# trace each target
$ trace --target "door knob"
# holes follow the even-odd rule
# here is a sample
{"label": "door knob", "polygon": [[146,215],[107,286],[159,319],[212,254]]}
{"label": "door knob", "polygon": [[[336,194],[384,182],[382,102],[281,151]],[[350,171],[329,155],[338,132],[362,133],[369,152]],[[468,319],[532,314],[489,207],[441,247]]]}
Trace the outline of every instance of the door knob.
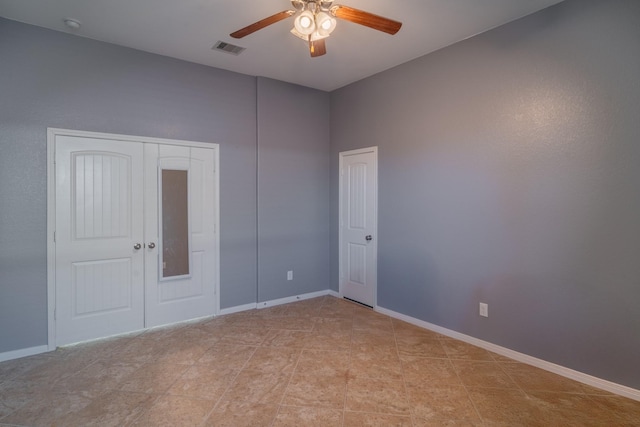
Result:
{"label": "door knob", "polygon": [[149,248],[152,249],[156,247],[154,246],[156,246],[154,242],[150,242],[148,245]]}
{"label": "door knob", "polygon": [[142,245],[140,243],[136,243],[134,246],[134,249],[137,250],[141,249]]}
{"label": "door knob", "polygon": [[364,238],[368,241],[371,241],[372,240],[372,236],[371,235],[368,235]]}

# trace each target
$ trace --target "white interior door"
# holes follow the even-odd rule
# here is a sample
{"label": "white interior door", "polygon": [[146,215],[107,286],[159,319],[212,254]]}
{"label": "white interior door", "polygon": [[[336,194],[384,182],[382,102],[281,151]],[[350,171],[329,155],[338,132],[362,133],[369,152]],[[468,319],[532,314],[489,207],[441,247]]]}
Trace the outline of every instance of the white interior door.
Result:
{"label": "white interior door", "polygon": [[217,293],[219,259],[217,232],[218,201],[216,145],[83,132],[49,129],[50,173],[48,224],[55,231],[49,234],[49,294],[53,296],[49,303],[50,346],[67,344],[215,314],[220,308]]}
{"label": "white interior door", "polygon": [[143,144],[66,136],[57,136],[55,143],[55,188],[56,194],[55,217],[56,268],[55,272],[56,292],[56,328],[57,344],[61,345],[140,329],[144,327],[143,282],[143,252],[135,246],[143,242],[142,185]]}
{"label": "white interior door", "polygon": [[149,327],[212,315],[216,312],[215,277],[216,273],[215,202],[215,152],[210,149],[180,146],[146,144],[145,149],[145,233],[147,237],[146,258],[146,320]]}
{"label": "white interior door", "polygon": [[376,305],[377,279],[377,147],[340,153],[340,289],[340,293],[345,297],[372,307]]}

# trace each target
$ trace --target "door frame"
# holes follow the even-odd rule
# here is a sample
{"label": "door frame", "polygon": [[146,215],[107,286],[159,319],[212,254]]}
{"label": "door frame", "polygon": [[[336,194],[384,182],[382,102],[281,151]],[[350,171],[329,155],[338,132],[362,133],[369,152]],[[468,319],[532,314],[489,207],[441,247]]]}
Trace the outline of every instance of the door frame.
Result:
{"label": "door frame", "polygon": [[163,145],[173,145],[213,149],[215,153],[214,160],[214,204],[214,227],[216,238],[215,247],[215,264],[214,285],[215,301],[213,311],[215,316],[220,314],[220,203],[219,144],[202,142],[116,134],[56,128],[47,128],[47,321],[48,335],[47,346],[49,351],[56,350],[56,285],[55,281],[56,273],[56,255],[55,232],[56,219],[55,214],[56,210],[55,173],[55,141],[57,136],[66,136],[114,140],[129,142],[148,143]]}
{"label": "door frame", "polygon": [[343,264],[343,207],[344,158],[348,156],[367,153],[373,153],[375,158],[373,167],[374,183],[375,181],[374,211],[372,214],[375,220],[374,234],[375,240],[374,270],[375,274],[372,280],[373,294],[373,308],[377,308],[377,279],[378,237],[378,146],[370,147],[345,151],[339,153],[339,166],[338,170],[339,178],[339,215],[338,219],[339,237],[338,241],[339,249],[338,253],[339,259],[338,269],[339,279],[339,297],[344,298],[343,287],[343,270],[345,266]]}

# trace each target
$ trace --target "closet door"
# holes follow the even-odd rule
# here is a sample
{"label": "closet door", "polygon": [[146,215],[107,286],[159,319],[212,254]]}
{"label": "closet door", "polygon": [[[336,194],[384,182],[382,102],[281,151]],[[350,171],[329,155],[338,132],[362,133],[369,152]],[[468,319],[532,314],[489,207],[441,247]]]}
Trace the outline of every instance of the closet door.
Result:
{"label": "closet door", "polygon": [[55,295],[54,323],[55,345],[64,345],[215,314],[217,309],[218,249],[215,226],[217,222],[216,147],[189,146],[187,142],[173,146],[163,140],[83,132],[55,133],[49,145],[53,147],[54,204],[50,204],[49,213],[54,212],[54,280],[47,287],[51,295]]}
{"label": "closet door", "polygon": [[55,233],[56,255],[55,284],[56,306],[56,344],[61,345],[137,330],[144,327],[144,300],[143,197],[143,144],[92,138],[57,135],[55,141],[55,180],[56,200],[55,207],[56,229]]}
{"label": "closet door", "polygon": [[217,257],[215,231],[215,208],[214,149],[180,146],[145,144],[145,227],[146,245],[145,252],[146,326],[151,327],[215,314],[215,293]]}

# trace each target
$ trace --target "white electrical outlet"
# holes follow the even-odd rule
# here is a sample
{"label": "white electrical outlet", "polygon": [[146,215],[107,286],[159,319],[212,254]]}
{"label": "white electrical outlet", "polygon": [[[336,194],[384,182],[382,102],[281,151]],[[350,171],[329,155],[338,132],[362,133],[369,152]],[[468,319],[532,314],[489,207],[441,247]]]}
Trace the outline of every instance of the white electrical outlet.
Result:
{"label": "white electrical outlet", "polygon": [[287,280],[289,281],[293,280],[293,270],[289,270],[288,272],[287,270]]}
{"label": "white electrical outlet", "polygon": [[483,317],[488,317],[488,304],[484,303],[479,303],[479,315]]}

